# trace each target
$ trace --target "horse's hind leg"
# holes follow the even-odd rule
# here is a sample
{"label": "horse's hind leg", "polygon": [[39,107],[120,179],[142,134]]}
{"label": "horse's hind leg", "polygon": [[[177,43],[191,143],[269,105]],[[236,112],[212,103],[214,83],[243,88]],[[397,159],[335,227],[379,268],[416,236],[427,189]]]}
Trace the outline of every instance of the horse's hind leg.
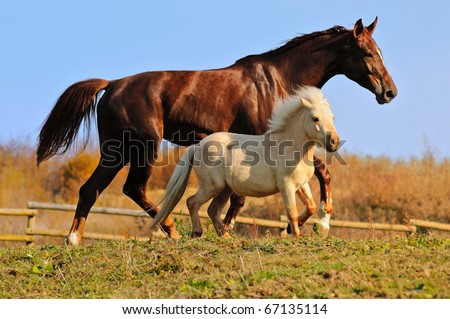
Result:
{"label": "horse's hind leg", "polygon": [[202,188],[200,183],[199,191],[198,189],[197,193],[187,199],[187,204],[191,219],[192,226],[192,230],[191,237],[194,238],[200,238],[203,232],[198,212],[201,206],[214,196],[210,195],[212,194],[206,192],[204,188]]}
{"label": "horse's hind leg", "polygon": [[241,210],[245,203],[246,197],[242,195],[235,193],[234,192],[231,196],[230,201],[230,205],[223,222],[226,229],[232,230],[234,226],[235,220],[238,214]]}
{"label": "horse's hind leg", "polygon": [[[143,165],[142,161],[140,164],[134,161],[130,162],[130,168],[128,176],[123,188],[123,192],[144,210],[149,215],[154,218],[160,209],[154,205],[155,204],[147,198],[146,193],[147,182],[151,174],[153,161],[148,162],[147,159]],[[169,216],[162,225],[162,229],[171,238],[181,238],[175,227],[175,224]]]}
{"label": "horse's hind leg", "polygon": [[219,236],[230,237],[228,233],[221,220],[221,213],[231,195],[232,195],[232,191],[227,185],[213,200],[208,208],[208,214],[212,221],[214,227],[216,231]]}
{"label": "horse's hind leg", "polygon": [[118,172],[123,166],[121,165],[102,166],[102,159],[97,167],[94,172],[84,185],[80,189],[79,194],[79,198],[73,222],[66,242],[73,245],[78,245],[82,238],[87,217],[91,208],[100,194],[111,182]]}

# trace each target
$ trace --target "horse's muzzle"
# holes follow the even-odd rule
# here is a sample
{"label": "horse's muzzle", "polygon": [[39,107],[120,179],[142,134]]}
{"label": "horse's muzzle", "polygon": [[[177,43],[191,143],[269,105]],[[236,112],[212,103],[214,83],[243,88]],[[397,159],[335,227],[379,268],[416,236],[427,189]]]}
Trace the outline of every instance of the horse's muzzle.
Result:
{"label": "horse's muzzle", "polygon": [[391,102],[397,95],[397,89],[395,85],[391,86],[393,87],[387,88],[383,88],[382,92],[380,94],[376,94],[376,99],[379,104],[383,104]]}
{"label": "horse's muzzle", "polygon": [[339,148],[340,142],[340,138],[336,135],[334,135],[330,133],[326,135],[326,144],[325,142],[326,150],[329,152],[335,152]]}

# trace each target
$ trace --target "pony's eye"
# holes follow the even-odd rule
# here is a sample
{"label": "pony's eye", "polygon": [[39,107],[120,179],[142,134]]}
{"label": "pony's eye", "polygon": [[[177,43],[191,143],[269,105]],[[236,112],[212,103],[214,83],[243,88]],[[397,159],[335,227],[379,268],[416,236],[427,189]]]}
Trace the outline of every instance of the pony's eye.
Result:
{"label": "pony's eye", "polygon": [[366,58],[373,58],[373,54],[371,53],[366,52],[365,55]]}
{"label": "pony's eye", "polygon": [[318,121],[319,123],[319,118],[315,117],[312,118],[313,122],[317,123]]}

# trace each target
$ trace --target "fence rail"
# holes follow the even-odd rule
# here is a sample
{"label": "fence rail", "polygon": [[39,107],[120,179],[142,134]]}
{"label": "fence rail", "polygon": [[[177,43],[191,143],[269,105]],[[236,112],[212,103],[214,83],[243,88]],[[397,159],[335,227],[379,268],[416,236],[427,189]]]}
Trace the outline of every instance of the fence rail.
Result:
{"label": "fence rail", "polygon": [[[0,209],[0,216],[6,216],[27,217],[27,222],[25,234],[0,234],[0,241],[5,241],[24,242],[28,245],[32,245],[35,240],[35,236],[67,237],[67,230],[43,229],[39,229],[35,227],[36,218],[39,214],[39,210],[54,211],[75,211],[76,205],[37,202],[31,201],[27,204],[28,209]],[[450,231],[450,225],[446,224],[422,220],[410,219],[408,225],[398,224],[388,224],[361,222],[334,220],[330,220],[330,226],[334,228],[346,228],[368,230],[375,230],[405,232],[415,232],[421,229],[433,229],[443,231]],[[237,216],[236,223],[275,228],[282,230],[286,228],[288,224],[287,216],[282,215],[279,220],[269,220],[257,218]],[[92,207],[91,214],[104,214],[108,215],[133,217],[150,218],[147,214],[140,210],[112,208],[106,207]],[[130,238],[126,236],[88,232],[84,234],[84,238],[106,240],[124,240]],[[164,237],[163,232],[153,232],[152,237]],[[207,213],[200,211],[199,214],[201,218],[208,218]],[[132,239],[143,241],[147,241],[149,237],[140,237]],[[306,224],[313,224],[315,220],[309,219]],[[182,215],[190,215],[182,210],[178,209]]]}
{"label": "fence rail", "polygon": [[[37,210],[31,209],[16,209],[2,208],[0,211],[0,216],[10,216],[23,217],[23,216],[27,217],[27,229],[33,229],[35,225],[35,219],[37,215]],[[25,232],[25,234],[0,234],[0,241],[24,242],[28,245],[33,244],[34,240],[34,236]]]}

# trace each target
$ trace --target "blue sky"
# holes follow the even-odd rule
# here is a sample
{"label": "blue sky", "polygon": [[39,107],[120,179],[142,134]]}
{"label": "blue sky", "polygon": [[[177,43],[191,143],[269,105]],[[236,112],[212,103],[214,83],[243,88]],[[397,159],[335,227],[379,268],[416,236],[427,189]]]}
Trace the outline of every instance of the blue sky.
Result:
{"label": "blue sky", "polygon": [[93,77],[115,79],[145,71],[158,70],[205,69],[226,67],[245,55],[268,51],[301,33],[308,33],[339,25],[351,28],[360,17],[367,26],[378,15],[378,25],[373,36],[383,52],[386,65],[398,88],[398,96],[392,103],[379,106],[371,93],[342,76],[332,78],[323,88],[336,116],[335,124],[342,139],[348,140],[344,146],[345,151],[374,156],[386,155],[395,158],[407,158],[421,155],[426,150],[432,150],[438,158],[450,157],[450,32],[448,28],[449,1],[295,1],[291,0],[163,1],[14,1],[0,0],[0,109],[0,141],[18,138],[35,142],[40,125],[63,90],[74,82]]}

